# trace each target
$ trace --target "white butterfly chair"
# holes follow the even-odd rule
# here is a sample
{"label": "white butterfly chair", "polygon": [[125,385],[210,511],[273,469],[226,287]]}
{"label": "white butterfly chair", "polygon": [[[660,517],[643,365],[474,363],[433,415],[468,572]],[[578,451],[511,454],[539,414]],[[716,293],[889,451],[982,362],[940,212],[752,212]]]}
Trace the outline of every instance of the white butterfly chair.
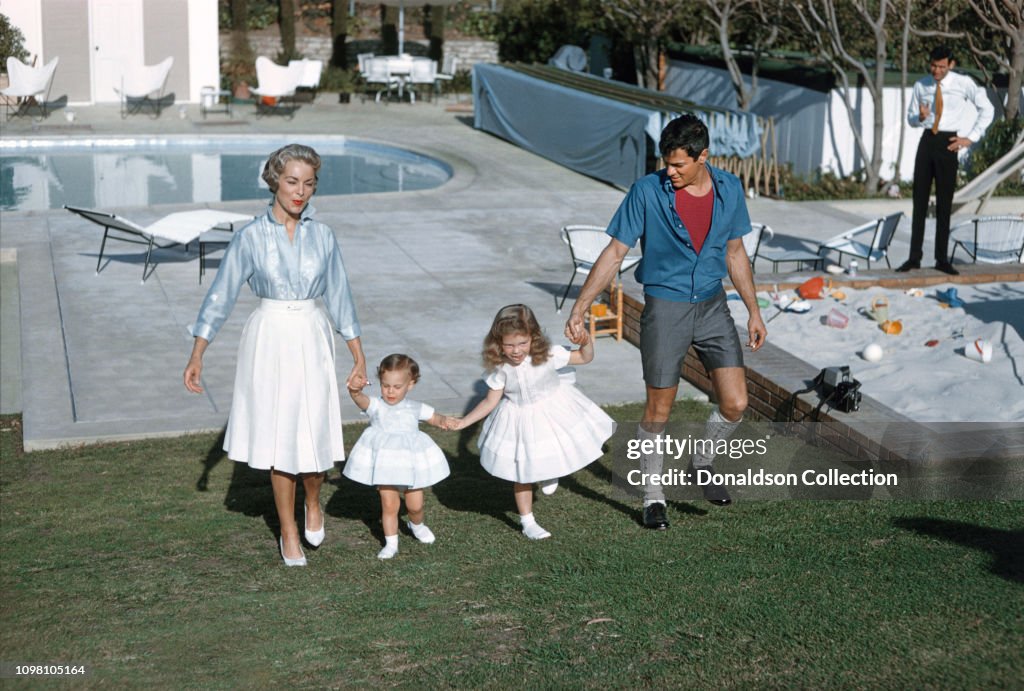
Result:
{"label": "white butterfly chair", "polygon": [[169,72],[173,64],[173,56],[169,56],[159,63],[151,66],[143,65],[130,66],[122,73],[120,87],[115,87],[115,91],[119,93],[121,101],[121,116],[123,120],[131,114],[139,112],[147,104],[151,104],[154,109],[154,118],[159,118],[161,110],[161,102],[164,96],[164,91]]}
{"label": "white butterfly chair", "polygon": [[886,254],[903,215],[901,211],[856,227],[819,244],[818,253],[823,259],[833,252],[839,253],[839,264],[842,264],[843,255],[866,259],[868,269],[872,261],[886,260],[887,266],[892,266]]}
{"label": "white butterfly chair", "polygon": [[300,60],[293,60],[289,62],[289,69],[298,63],[298,67],[293,67],[301,74],[297,88],[307,90],[312,92],[312,99],[315,100],[319,88],[323,67],[323,61],[319,60],[305,59]]}
{"label": "white butterfly chair", "polygon": [[957,224],[949,232],[954,245],[950,260],[952,260],[958,247],[967,252],[975,262],[994,263],[1021,262],[1024,257],[1024,216],[1003,215],[1001,216],[981,216]]}
{"label": "white butterfly chair", "polygon": [[[580,225],[564,225],[560,231],[562,240],[568,245],[573,266],[573,273],[557,307],[560,312],[577,274],[588,275],[600,254],[607,247],[610,237],[606,234],[604,226]],[[638,255],[628,255],[623,259],[618,272],[619,277],[625,271],[634,266],[642,259]]]}
{"label": "white butterfly chair", "polygon": [[417,91],[421,88],[429,96],[434,87],[436,81],[437,67],[437,62],[433,60],[423,60],[417,59],[412,62],[410,73],[406,81],[406,86],[408,89],[411,103],[415,103]]}
{"label": "white butterfly chair", "polygon": [[[303,78],[304,68],[302,61],[293,61],[287,66],[278,65],[265,56],[258,56],[255,62],[258,86],[250,90],[256,97],[256,116],[281,109],[286,99],[294,99],[295,92]],[[282,110],[289,118],[294,117],[294,108]]]}
{"label": "white butterfly chair", "polygon": [[[47,101],[55,72],[59,59],[59,55],[41,67],[34,67],[26,64],[14,57],[7,57],[7,69],[10,83],[8,87],[0,91],[5,98],[5,114],[7,119],[27,114],[33,106],[38,106],[42,112],[42,118],[47,118]],[[11,112],[12,99],[17,107]]]}

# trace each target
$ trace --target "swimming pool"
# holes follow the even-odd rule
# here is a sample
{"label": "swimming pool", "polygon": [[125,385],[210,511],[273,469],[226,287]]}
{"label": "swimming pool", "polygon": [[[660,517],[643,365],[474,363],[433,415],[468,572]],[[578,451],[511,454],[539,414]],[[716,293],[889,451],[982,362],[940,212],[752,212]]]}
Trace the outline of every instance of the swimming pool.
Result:
{"label": "swimming pool", "polygon": [[452,170],[445,162],[404,149],[345,137],[294,137],[287,139],[235,135],[216,137],[158,137],[0,140],[0,210],[21,211],[56,209],[65,205],[100,208],[121,208],[178,203],[200,203],[269,198],[270,193],[260,176],[267,154],[292,140],[314,147],[324,160],[319,175],[317,195],[338,195],[412,191],[436,188],[451,178]]}

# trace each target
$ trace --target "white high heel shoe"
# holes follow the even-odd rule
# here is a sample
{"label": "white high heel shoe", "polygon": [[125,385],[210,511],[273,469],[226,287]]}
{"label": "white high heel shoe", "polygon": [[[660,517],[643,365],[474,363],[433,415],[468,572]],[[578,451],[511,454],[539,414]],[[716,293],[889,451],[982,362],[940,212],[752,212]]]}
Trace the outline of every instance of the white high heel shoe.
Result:
{"label": "white high heel shoe", "polygon": [[316,531],[309,530],[304,507],[304,532],[305,538],[310,545],[314,547],[317,547],[321,545],[325,538],[325,518],[321,507],[322,527]]}
{"label": "white high heel shoe", "polygon": [[285,565],[289,567],[296,566],[307,566],[307,560],[305,555],[300,546],[300,554],[302,554],[301,558],[289,558],[284,554],[283,545],[283,537],[279,537],[279,546],[281,555]]}

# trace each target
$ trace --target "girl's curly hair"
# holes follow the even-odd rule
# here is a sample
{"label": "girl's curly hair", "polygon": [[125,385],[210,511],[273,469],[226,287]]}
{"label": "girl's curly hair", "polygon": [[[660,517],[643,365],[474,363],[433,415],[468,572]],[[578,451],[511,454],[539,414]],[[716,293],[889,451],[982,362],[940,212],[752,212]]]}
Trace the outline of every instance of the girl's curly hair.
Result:
{"label": "girl's curly hair", "polygon": [[522,334],[532,339],[530,354],[532,365],[540,365],[548,360],[551,342],[543,332],[532,310],[523,304],[513,304],[501,308],[495,317],[491,327],[484,340],[482,356],[486,369],[497,369],[506,361],[502,349],[503,337],[514,334]]}

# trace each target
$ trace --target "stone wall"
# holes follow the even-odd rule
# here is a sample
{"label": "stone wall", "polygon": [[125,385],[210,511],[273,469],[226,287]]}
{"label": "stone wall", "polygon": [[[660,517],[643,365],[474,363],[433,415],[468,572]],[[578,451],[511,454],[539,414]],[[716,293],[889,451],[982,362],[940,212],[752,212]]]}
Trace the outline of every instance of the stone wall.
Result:
{"label": "stone wall", "polygon": [[[498,46],[495,42],[479,40],[452,40],[444,42],[445,53],[459,57],[459,70],[471,69],[473,65],[483,62],[495,64],[498,60]],[[330,38],[317,36],[298,36],[296,40],[297,51],[305,57],[329,62],[332,50],[332,42]],[[250,34],[249,41],[255,55],[262,55],[274,59],[281,51],[281,44],[279,36],[272,34]],[[353,60],[355,52],[379,52],[379,41],[360,40],[348,43]],[[406,40],[406,51],[416,55],[426,55],[428,51],[428,43],[424,41],[410,41]],[[220,53],[222,61],[227,58],[230,44],[230,35],[220,34]]]}

